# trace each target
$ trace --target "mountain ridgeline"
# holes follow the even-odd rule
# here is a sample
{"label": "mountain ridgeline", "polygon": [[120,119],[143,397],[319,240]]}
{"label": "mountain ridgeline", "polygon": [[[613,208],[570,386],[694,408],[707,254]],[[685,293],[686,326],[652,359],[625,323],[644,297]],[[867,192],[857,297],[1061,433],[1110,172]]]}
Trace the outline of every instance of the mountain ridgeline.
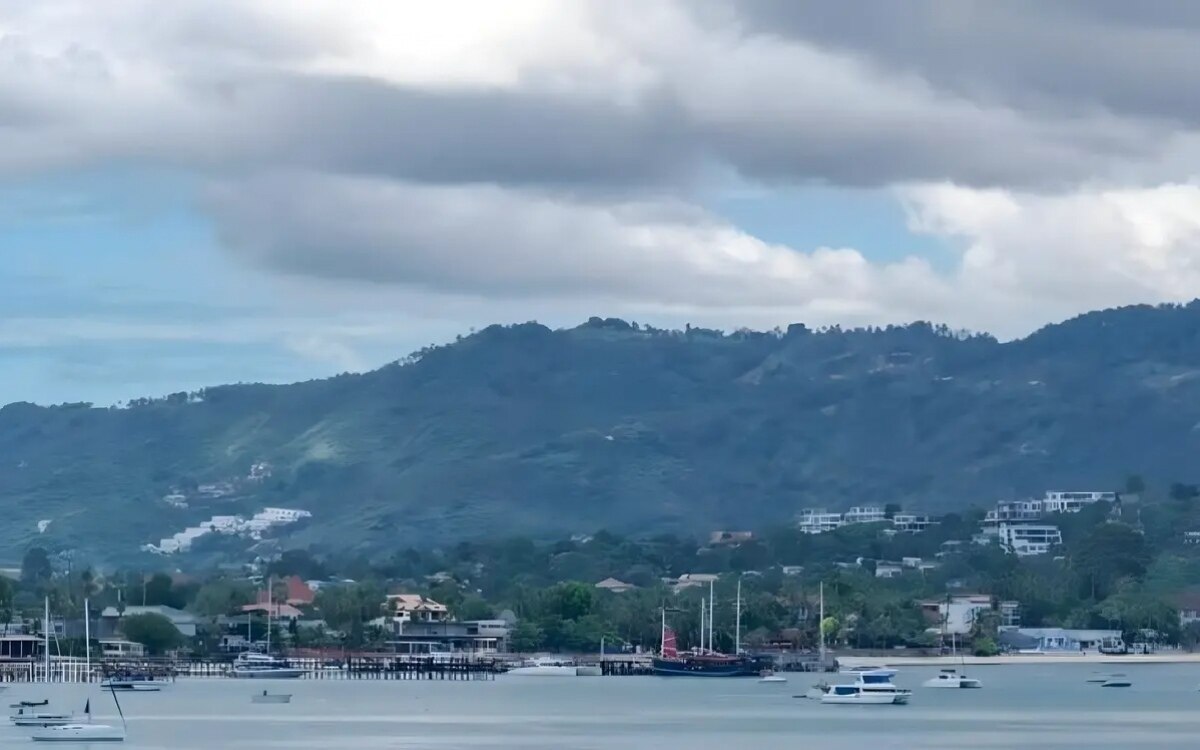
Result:
{"label": "mountain ridgeline", "polygon": [[[895,503],[916,511],[944,512],[1055,488],[1116,489],[1134,472],[1154,481],[1193,480],[1200,441],[1200,307],[1200,301],[1185,306],[1135,307],[1091,313],[1008,344],[920,323],[886,329],[813,331],[799,325],[775,332],[662,331],[599,318],[572,329],[552,330],[536,323],[493,327],[372,372],[288,385],[230,385],[107,409],[81,404],[43,407],[18,402],[0,410],[0,558],[17,559],[29,544],[82,551],[92,559],[117,559],[214,515],[251,514],[269,505],[309,510],[313,519],[279,529],[278,544],[370,552],[513,534],[548,536],[606,528],[628,534],[754,527],[789,520],[799,508]],[[255,464],[270,468],[247,480]]]}

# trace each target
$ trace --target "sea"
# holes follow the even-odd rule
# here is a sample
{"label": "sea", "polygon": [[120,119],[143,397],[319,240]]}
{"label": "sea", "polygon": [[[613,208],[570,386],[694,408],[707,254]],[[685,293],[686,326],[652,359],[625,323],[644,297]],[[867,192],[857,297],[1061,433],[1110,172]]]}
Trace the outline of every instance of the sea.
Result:
{"label": "sea", "polygon": [[[1069,748],[1200,748],[1200,664],[971,666],[962,671],[984,682],[981,690],[925,689],[920,683],[936,674],[937,668],[903,668],[894,682],[915,692],[907,706],[834,706],[800,698],[816,680],[851,681],[840,675],[791,674],[782,685],[743,679],[630,677],[499,677],[493,681],[254,681],[182,679],[159,693],[127,693],[118,695],[128,726],[125,747],[149,750],[282,749],[425,748],[444,750],[662,750],[795,750],[809,746],[829,750],[872,748],[1034,749]],[[5,704],[49,698],[53,709],[80,710],[90,698],[96,722],[119,722],[112,696],[92,685],[12,685],[0,695]],[[1119,670],[1134,684],[1128,688],[1105,688],[1086,682],[1090,676]],[[0,725],[0,749],[34,745],[22,729]],[[294,694],[289,705],[252,704],[251,694],[264,689]]]}

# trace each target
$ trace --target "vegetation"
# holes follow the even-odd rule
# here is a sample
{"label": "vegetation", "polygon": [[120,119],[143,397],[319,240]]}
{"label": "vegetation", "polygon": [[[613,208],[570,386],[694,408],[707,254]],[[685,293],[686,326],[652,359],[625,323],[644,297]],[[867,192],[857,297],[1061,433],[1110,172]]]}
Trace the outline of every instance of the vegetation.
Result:
{"label": "vegetation", "polygon": [[[373,372],[285,386],[234,385],[103,408],[75,404],[46,408],[17,403],[0,409],[0,453],[10,465],[0,480],[0,550],[76,550],[94,562],[151,566],[136,549],[216,514],[249,513],[271,504],[312,510],[315,522],[287,529],[282,548],[309,547],[326,556],[352,549],[376,557],[399,545],[427,546],[510,534],[549,540],[588,530],[691,534],[722,527],[763,528],[806,506],[894,505],[937,514],[1062,486],[1120,487],[1125,469],[1150,477],[1190,479],[1200,413],[1200,303],[1179,307],[1139,307],[1093,313],[1007,344],[926,324],[881,329],[812,331],[800,325],[773,332],[662,331],[619,320],[593,319],[574,329],[554,331],[537,324],[490,327],[447,346],[430,348]],[[249,543],[214,537],[199,543],[190,564],[215,564],[244,553]],[[271,464],[271,476],[249,481],[249,467],[258,461]],[[172,490],[186,497],[187,508],[161,501]],[[220,496],[199,492],[204,485],[230,483]],[[1180,484],[1180,502],[1196,487]]]}

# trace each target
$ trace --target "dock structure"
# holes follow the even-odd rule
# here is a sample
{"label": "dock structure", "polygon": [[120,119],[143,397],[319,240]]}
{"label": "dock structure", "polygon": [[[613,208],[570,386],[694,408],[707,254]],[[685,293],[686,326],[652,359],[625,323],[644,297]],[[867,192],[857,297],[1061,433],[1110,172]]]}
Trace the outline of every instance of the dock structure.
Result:
{"label": "dock structure", "polygon": [[[336,660],[312,658],[289,658],[289,665],[306,673],[298,679],[319,680],[440,680],[444,681],[489,680],[505,670],[498,661],[465,658],[455,659],[381,655],[351,656]],[[94,660],[90,674],[80,663],[51,669],[49,681],[75,683],[97,682],[108,676],[142,674],[168,680],[183,678],[232,678],[232,662],[227,660],[153,658]],[[0,682],[47,682],[42,664],[35,660],[17,660],[0,663]]]}

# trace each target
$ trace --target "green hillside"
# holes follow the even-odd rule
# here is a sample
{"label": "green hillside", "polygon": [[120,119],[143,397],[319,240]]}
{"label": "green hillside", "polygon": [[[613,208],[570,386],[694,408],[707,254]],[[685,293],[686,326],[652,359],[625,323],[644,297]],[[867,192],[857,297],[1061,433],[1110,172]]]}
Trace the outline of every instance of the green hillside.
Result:
{"label": "green hillside", "polygon": [[[268,505],[311,510],[313,519],[279,531],[281,544],[343,550],[376,550],[514,533],[547,536],[606,528],[625,533],[751,526],[789,518],[798,508],[896,502],[910,509],[938,512],[1054,488],[1112,488],[1132,473],[1163,479],[1193,479],[1200,434],[1200,302],[1182,307],[1136,307],[1090,314],[1008,344],[921,324],[883,330],[754,332],[662,331],[599,318],[573,329],[553,330],[534,323],[488,329],[366,374],[282,386],[231,385],[113,408],[12,404],[0,410],[0,558],[17,558],[34,540],[52,549],[77,548],[94,560],[136,557],[137,548],[214,515],[250,514]],[[244,551],[246,543],[206,537],[199,552]],[[270,477],[249,480],[251,465],[269,463]],[[162,501],[174,489],[187,498],[186,509]],[[38,520],[52,521],[39,535]]]}

